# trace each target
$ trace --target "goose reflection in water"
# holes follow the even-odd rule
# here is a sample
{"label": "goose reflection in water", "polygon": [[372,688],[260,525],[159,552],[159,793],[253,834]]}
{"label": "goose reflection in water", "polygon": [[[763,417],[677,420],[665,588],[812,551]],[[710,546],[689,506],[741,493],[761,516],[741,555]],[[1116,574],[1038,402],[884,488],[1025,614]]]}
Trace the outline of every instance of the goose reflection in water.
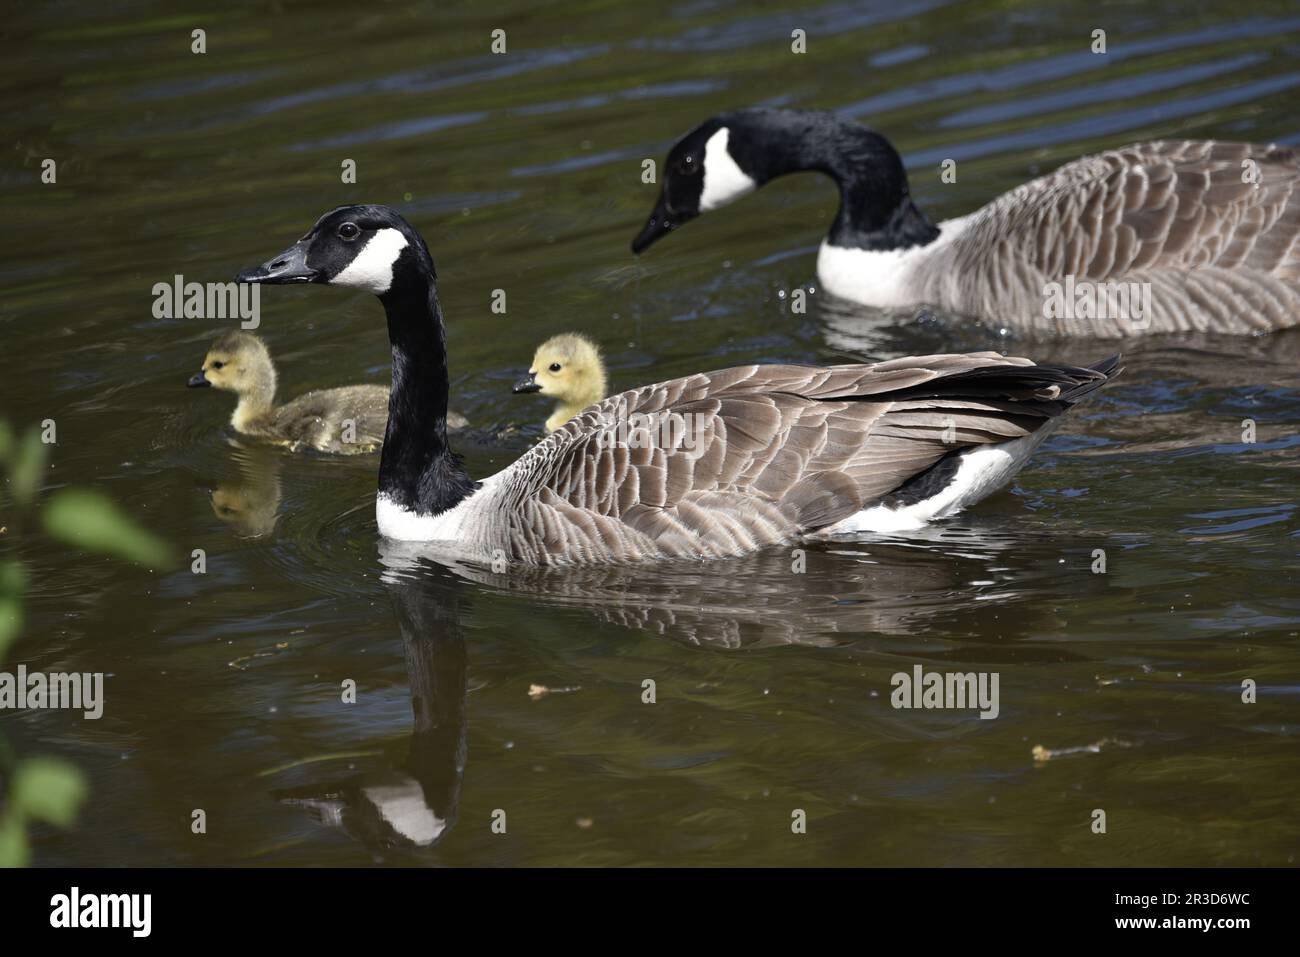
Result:
{"label": "goose reflection in water", "polygon": [[[345,831],[377,856],[431,848],[444,839],[456,823],[467,756],[467,658],[463,623],[473,595],[582,608],[596,619],[632,633],[644,633],[721,650],[796,645],[823,647],[857,645],[873,655],[941,660],[958,647],[971,651],[970,635],[1015,604],[1038,587],[1026,580],[1066,574],[1077,584],[1074,572],[1017,565],[1015,556],[1031,536],[1007,534],[994,520],[926,529],[905,539],[823,544],[806,550],[772,549],[739,560],[602,567],[493,569],[433,558],[416,543],[381,542],[382,586],[388,591],[404,646],[414,725],[404,761],[271,793],[278,801],[307,810],[316,822]],[[991,661],[1014,654],[1021,661],[1035,656],[1033,649],[1000,649],[982,654]],[[1044,629],[1058,626],[1039,610],[1031,614]]]}
{"label": "goose reflection in water", "polygon": [[907,533],[906,538],[877,537],[765,550],[742,558],[717,561],[542,568],[522,566],[499,569],[440,557],[418,543],[385,542],[388,555],[403,554],[409,562],[424,557],[493,594],[553,605],[582,608],[602,622],[687,643],[723,649],[745,649],[791,645],[833,647],[855,644],[878,648],[898,643],[889,640],[927,633],[932,647],[935,633],[969,633],[973,620],[1017,602],[1047,577],[1067,573],[1064,566],[1025,565],[1016,555],[1038,545],[1057,550],[1061,545],[1037,540],[1038,533],[1009,530],[998,520],[963,516],[963,520]]}
{"label": "goose reflection in water", "polygon": [[339,780],[324,780],[299,787],[272,791],[272,796],[289,805],[307,809],[318,823],[345,831],[376,854],[397,849],[420,849],[435,846],[454,826],[458,812],[466,760],[466,729],[467,659],[462,626],[464,582],[440,568],[399,559],[385,560],[384,587],[389,591],[404,650],[410,685],[413,727],[406,759],[399,766],[373,769]]}

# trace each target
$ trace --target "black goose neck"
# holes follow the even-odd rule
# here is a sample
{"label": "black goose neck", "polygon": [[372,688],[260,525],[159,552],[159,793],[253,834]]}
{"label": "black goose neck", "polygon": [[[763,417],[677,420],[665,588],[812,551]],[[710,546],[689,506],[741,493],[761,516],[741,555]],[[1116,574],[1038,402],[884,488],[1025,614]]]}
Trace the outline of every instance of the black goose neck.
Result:
{"label": "black goose neck", "polygon": [[759,170],[762,178],[803,170],[822,172],[834,180],[840,190],[840,205],[828,234],[828,242],[837,247],[876,250],[903,249],[932,242],[940,232],[912,200],[907,175],[901,157],[885,137],[871,129],[828,113],[775,113],[776,121],[764,123],[771,131],[758,139],[766,141],[767,168]]}
{"label": "black goose neck", "polygon": [[395,503],[420,514],[436,514],[453,507],[475,489],[459,459],[448,447],[446,430],[449,384],[444,325],[432,263],[421,264],[417,255],[406,251],[394,268],[393,284],[380,298],[385,309],[392,356],[392,384],[387,425],[381,456],[379,491]]}

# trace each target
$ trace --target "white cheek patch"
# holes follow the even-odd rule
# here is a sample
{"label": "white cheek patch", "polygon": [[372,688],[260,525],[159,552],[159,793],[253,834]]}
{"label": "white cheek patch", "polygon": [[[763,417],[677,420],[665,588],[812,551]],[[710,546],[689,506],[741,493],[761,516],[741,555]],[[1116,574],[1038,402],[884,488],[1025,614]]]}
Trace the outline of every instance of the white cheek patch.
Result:
{"label": "white cheek patch", "polygon": [[728,151],[729,128],[723,127],[712,135],[706,144],[703,166],[704,181],[700,199],[700,212],[706,212],[725,205],[753,191],[756,187],[756,182],[740,168]]}
{"label": "white cheek patch", "polygon": [[393,281],[393,268],[401,252],[409,244],[402,232],[394,228],[385,228],[376,232],[358,253],[349,265],[331,280],[329,284],[359,288],[380,295],[388,291]]}

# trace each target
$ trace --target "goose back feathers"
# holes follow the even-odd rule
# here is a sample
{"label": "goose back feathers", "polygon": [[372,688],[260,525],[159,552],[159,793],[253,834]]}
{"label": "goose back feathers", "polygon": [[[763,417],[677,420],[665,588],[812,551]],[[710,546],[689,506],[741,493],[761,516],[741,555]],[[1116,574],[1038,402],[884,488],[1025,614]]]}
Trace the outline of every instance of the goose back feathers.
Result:
{"label": "goose back feathers", "polygon": [[[1174,141],[1139,144],[1081,159],[1007,193],[955,227],[958,235],[910,273],[910,298],[963,313],[989,317],[1015,328],[1048,328],[1061,334],[1115,337],[1144,332],[1264,332],[1300,324],[1300,159],[1294,150],[1271,146],[1207,141]],[[1150,315],[1128,318],[1070,315],[1044,318],[1044,286],[1067,277],[1076,282],[1150,284]]]}

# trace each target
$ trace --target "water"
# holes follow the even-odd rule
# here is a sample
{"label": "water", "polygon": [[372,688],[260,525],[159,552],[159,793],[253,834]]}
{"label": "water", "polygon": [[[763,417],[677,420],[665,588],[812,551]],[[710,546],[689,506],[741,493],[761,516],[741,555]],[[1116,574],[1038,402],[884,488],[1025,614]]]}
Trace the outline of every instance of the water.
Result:
{"label": "water", "polygon": [[[609,355],[614,388],[755,360],[830,361],[993,346],[1044,360],[1095,362],[1116,344],[999,341],[960,325],[849,313],[821,303],[792,314],[789,290],[816,286],[813,252],[836,207],[833,189],[817,176],[790,177],[632,258],[627,247],[655,198],[639,165],[711,113],[748,104],[836,107],[885,131],[908,157],[919,202],[937,219],[966,212],[1036,173],[1086,152],[1138,139],[1213,136],[1295,143],[1300,11],[1292,4],[1144,4],[1103,12],[1094,4],[696,2],[644,4],[313,5],[311,10],[71,2],[11,12],[4,25],[3,416],[22,424],[55,418],[59,437],[46,484],[102,487],[180,550],[205,549],[208,573],[162,572],[79,555],[37,536],[20,547],[32,574],[26,631],[5,667],[108,672],[106,715],[96,723],[53,711],[5,712],[0,730],[19,753],[61,755],[85,769],[93,792],[74,831],[36,830],[36,862],[46,864],[1290,864],[1297,856],[1297,472],[1300,336],[1123,342],[1128,372],[1051,438],[1009,490],[925,534],[809,548],[802,576],[784,549],[729,563],[507,575],[414,562],[377,543],[372,508],[376,459],[293,455],[232,440],[229,396],[185,389],[219,323],[152,318],[152,285],[175,276],[218,282],[280,250],[330,206],[359,201],[395,204],[426,234],[436,258],[449,328],[454,406],[487,430],[514,424],[535,436],[550,407],[509,390],[542,338],[572,328],[596,337]],[[388,376],[382,312],[369,295],[282,287],[263,290],[262,330],[280,364],[282,395]],[[914,667],[1000,673],[1000,715],[892,709],[890,677]],[[467,458],[474,474],[494,472],[515,453],[476,449]],[[37,181],[43,157],[58,158],[57,186]],[[1101,745],[1035,763],[1032,748],[1065,749]],[[1095,28],[1108,30],[1109,56],[1088,52]],[[791,29],[808,30],[808,54],[789,53]],[[496,27],[507,29],[508,54],[487,52]],[[959,161],[955,185],[938,181],[943,158]],[[192,809],[207,811],[208,835],[190,833]],[[1259,683],[1259,703],[1241,704],[1242,679]],[[1107,811],[1107,835],[1089,831],[1093,808]],[[202,27],[209,52],[192,55],[190,30]],[[340,184],[343,160],[357,161],[357,185]],[[507,290],[507,314],[489,311],[493,289]],[[807,812],[807,834],[791,834],[793,810]],[[356,682],[356,704],[340,702],[343,681]]]}

